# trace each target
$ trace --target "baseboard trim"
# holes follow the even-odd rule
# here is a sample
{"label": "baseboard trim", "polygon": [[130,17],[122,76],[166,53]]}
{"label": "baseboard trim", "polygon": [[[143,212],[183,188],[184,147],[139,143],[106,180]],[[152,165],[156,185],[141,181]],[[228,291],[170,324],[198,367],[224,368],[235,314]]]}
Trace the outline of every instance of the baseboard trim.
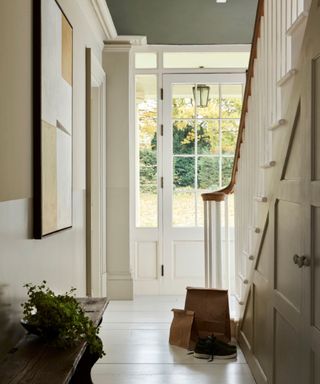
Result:
{"label": "baseboard trim", "polygon": [[133,300],[133,281],[131,273],[113,273],[107,272],[107,295],[110,300]]}

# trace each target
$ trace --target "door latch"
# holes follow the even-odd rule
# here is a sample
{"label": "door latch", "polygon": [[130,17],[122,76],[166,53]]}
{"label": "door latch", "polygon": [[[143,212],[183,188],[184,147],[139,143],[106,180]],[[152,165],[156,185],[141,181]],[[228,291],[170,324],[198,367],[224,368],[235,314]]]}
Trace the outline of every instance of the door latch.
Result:
{"label": "door latch", "polygon": [[310,261],[308,257],[304,256],[300,256],[296,254],[293,257],[293,262],[300,268],[302,268],[304,266],[310,266]]}

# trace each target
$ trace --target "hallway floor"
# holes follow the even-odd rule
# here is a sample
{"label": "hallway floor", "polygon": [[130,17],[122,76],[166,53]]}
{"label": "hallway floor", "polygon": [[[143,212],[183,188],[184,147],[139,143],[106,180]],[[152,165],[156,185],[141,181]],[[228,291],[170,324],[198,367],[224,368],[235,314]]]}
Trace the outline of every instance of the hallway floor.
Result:
{"label": "hallway floor", "polygon": [[195,358],[191,355],[187,355],[186,350],[170,346],[168,342],[172,314],[171,308],[184,308],[184,297],[166,296],[137,297],[134,301],[111,301],[106,311],[101,328],[100,336],[103,341],[106,355],[97,362],[92,371],[92,377],[94,384],[187,384],[251,384],[255,383],[241,351],[238,349],[238,360],[222,360],[211,362]]}

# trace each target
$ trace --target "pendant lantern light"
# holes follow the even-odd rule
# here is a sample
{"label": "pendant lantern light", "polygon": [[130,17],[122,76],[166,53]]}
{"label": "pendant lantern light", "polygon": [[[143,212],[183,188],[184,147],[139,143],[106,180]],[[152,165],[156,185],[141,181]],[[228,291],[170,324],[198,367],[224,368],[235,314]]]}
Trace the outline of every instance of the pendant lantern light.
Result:
{"label": "pendant lantern light", "polygon": [[198,84],[198,85],[193,87],[193,94],[195,101],[196,99],[197,107],[207,107],[208,105],[210,91],[210,87],[204,84]]}

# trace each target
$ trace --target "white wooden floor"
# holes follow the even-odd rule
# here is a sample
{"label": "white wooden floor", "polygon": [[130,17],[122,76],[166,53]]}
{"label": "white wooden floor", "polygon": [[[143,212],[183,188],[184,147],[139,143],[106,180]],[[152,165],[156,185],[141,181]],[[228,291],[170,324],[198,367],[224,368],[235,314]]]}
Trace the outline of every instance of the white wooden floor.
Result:
{"label": "white wooden floor", "polygon": [[101,328],[100,336],[103,341],[106,355],[96,363],[92,371],[92,377],[94,384],[187,384],[254,384],[255,382],[240,350],[238,350],[238,359],[229,361],[225,360],[210,362],[195,358],[191,355],[187,355],[186,350],[170,346],[168,342],[169,331],[172,318],[171,308],[184,308],[184,297],[158,296],[150,296],[146,297],[138,297],[133,301],[111,301],[106,311]]}

